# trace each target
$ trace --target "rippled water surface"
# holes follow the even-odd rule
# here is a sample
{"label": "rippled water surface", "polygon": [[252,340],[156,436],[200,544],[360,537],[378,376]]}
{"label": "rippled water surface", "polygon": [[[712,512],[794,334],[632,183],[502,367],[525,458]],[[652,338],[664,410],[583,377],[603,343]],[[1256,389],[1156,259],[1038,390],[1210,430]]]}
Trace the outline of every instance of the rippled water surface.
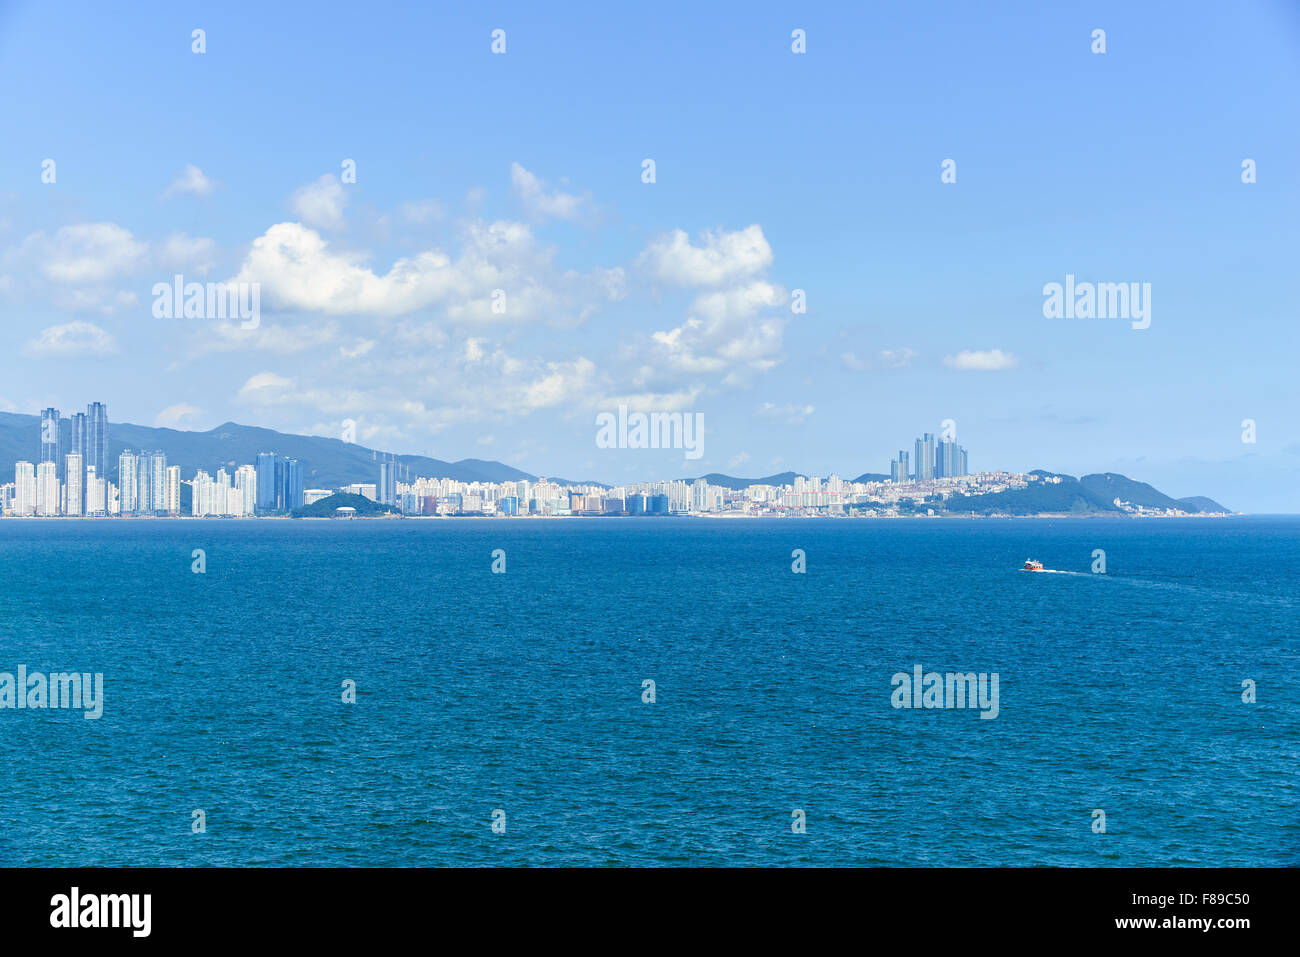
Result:
{"label": "rippled water surface", "polygon": [[[0,710],[0,863],[12,865],[1235,865],[1300,863],[1300,636],[1300,519],[1240,518],[1223,520],[702,520],[688,519],[308,521],[0,521],[0,670],[103,672],[105,713],[93,722],[75,711]],[[892,675],[924,670],[999,673],[999,713],[892,708]],[[1018,573],[1028,556],[1068,575]],[[1107,575],[1090,573],[1093,549],[1106,550]],[[506,550],[507,573],[491,574],[492,550]],[[791,573],[793,549],[806,551],[807,574]],[[193,549],[206,551],[206,574],[191,573]],[[207,833],[191,834],[193,810],[205,810]],[[357,703],[341,702],[344,680],[357,682]],[[506,833],[492,833],[493,809],[505,810]],[[1256,681],[1258,701],[1242,702],[1243,680]],[[1106,834],[1093,833],[1093,810],[1106,811]],[[794,810],[806,813],[807,834],[792,833]],[[643,680],[655,681],[656,702],[642,703]]]}

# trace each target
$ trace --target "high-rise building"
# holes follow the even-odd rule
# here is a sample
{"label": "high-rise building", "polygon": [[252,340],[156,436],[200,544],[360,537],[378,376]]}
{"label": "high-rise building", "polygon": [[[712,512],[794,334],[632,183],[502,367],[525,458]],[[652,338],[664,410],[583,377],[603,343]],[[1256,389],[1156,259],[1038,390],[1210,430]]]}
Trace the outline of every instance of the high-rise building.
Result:
{"label": "high-rise building", "polygon": [[209,474],[199,469],[192,481],[191,514],[195,517],[202,517],[215,514],[214,496],[215,484]]}
{"label": "high-rise building", "polygon": [[65,479],[63,497],[63,514],[71,516],[79,516],[84,514],[84,476],[85,472],[80,454],[72,453],[65,456]]}
{"label": "high-rise building", "polygon": [[90,458],[88,452],[89,439],[88,430],[88,416],[84,413],[75,413],[70,417],[71,429],[71,443],[69,451],[82,456],[83,467],[89,464]]}
{"label": "high-rise building", "polygon": [[378,489],[378,501],[382,504],[394,504],[396,497],[396,474],[398,466],[393,462],[380,462]]}
{"label": "high-rise building", "polygon": [[283,461],[282,476],[282,485],[279,506],[282,511],[292,511],[303,507],[304,493],[303,470],[301,462],[291,458]]}
{"label": "high-rise building", "polygon": [[162,513],[167,510],[166,501],[166,454],[156,450],[147,454],[150,474],[150,487],[151,493],[149,510],[154,513]]}
{"label": "high-rise building", "polygon": [[36,514],[42,516],[51,516],[58,515],[60,511],[61,488],[58,478],[57,462],[52,461],[43,461],[36,466]]}
{"label": "high-rise building", "polygon": [[108,484],[105,479],[97,475],[94,466],[88,466],[85,471],[85,515],[103,515],[107,510],[108,494],[107,496]]}
{"label": "high-rise building", "polygon": [[135,497],[137,514],[151,514],[153,510],[153,474],[151,458],[151,453],[142,451],[136,458],[136,492]]}
{"label": "high-rise building", "polygon": [[164,489],[164,508],[168,515],[175,516],[180,514],[181,506],[180,494],[181,486],[181,470],[179,466],[167,466]]}
{"label": "high-rise building", "polygon": [[118,464],[118,496],[120,514],[135,514],[138,510],[138,493],[137,458],[129,449],[124,451],[119,455]]}
{"label": "high-rise building", "polygon": [[256,510],[257,474],[256,469],[250,465],[244,465],[237,469],[234,478],[234,485],[239,503],[239,510],[237,514],[243,516],[253,516]]}
{"label": "high-rise building", "polygon": [[35,467],[32,462],[20,461],[15,464],[15,496],[14,513],[21,517],[28,517],[37,514],[37,488]]}
{"label": "high-rise building", "polygon": [[914,467],[917,480],[922,481],[933,479],[935,475],[935,449],[934,436],[930,433],[924,433],[922,438],[918,438],[915,442],[915,458]]}
{"label": "high-rise building", "polygon": [[40,425],[40,452],[39,463],[51,462],[55,463],[57,476],[62,465],[61,432],[61,419],[59,410],[54,408],[42,409]]}
{"label": "high-rise building", "polygon": [[957,474],[955,456],[957,446],[954,441],[941,441],[939,444],[936,465],[936,477],[953,477]]}
{"label": "high-rise building", "polygon": [[272,453],[259,453],[256,457],[256,512],[261,513],[275,512],[277,506],[276,477],[276,456]]}
{"label": "high-rise building", "polygon": [[[85,466],[95,466],[96,475],[107,480],[109,475],[108,444],[108,424],[106,404],[96,402],[88,405],[86,416],[86,448],[81,452]],[[119,486],[122,478],[119,474]]]}

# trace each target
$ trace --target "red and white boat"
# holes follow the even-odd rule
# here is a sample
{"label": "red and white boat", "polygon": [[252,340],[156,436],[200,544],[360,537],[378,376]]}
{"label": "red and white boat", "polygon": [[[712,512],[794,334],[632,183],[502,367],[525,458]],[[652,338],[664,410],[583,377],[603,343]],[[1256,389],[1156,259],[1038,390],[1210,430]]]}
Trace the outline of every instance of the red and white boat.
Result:
{"label": "red and white boat", "polygon": [[1031,571],[1040,572],[1044,570],[1042,562],[1031,559],[1027,559],[1021,570],[1024,571]]}

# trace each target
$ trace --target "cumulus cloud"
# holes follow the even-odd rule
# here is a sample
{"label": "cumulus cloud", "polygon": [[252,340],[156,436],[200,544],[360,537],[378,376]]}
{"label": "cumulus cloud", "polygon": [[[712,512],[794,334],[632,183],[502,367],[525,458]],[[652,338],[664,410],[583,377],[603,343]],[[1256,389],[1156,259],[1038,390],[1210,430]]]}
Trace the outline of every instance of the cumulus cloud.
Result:
{"label": "cumulus cloud", "polygon": [[904,348],[896,350],[882,350],[880,353],[881,360],[888,366],[897,368],[908,366],[917,355],[915,351],[909,348]]}
{"label": "cumulus cloud", "polygon": [[773,421],[792,426],[802,425],[815,411],[815,406],[808,404],[791,404],[779,405],[769,402],[765,402],[757,409],[755,414],[758,418]]}
{"label": "cumulus cloud", "polygon": [[31,234],[24,243],[24,251],[33,256],[41,273],[47,278],[57,282],[73,284],[102,283],[138,268],[143,263],[147,250],[147,244],[136,239],[131,232],[113,223],[104,222],[72,225],[60,228],[51,239],[42,233]]}
{"label": "cumulus cloud", "polygon": [[690,318],[674,329],[652,333],[652,340],[667,366],[682,373],[719,373],[729,385],[743,381],[747,372],[766,371],[779,362],[783,347],[783,334],[787,320],[773,315],[761,316],[762,311],[775,309],[786,301],[783,289],[760,280],[730,289],[701,294],[692,305]]}
{"label": "cumulus cloud", "polygon": [[544,181],[515,161],[510,168],[511,180],[514,191],[526,210],[535,218],[574,219],[581,214],[588,197],[548,189]]}
{"label": "cumulus cloud", "polygon": [[164,198],[169,198],[176,195],[187,195],[206,196],[211,194],[215,189],[217,184],[205,175],[201,169],[193,164],[188,164],[170,185],[163,194]]}
{"label": "cumulus cloud", "polygon": [[156,247],[155,258],[160,265],[170,270],[190,271],[200,275],[207,275],[215,266],[217,249],[215,241],[209,238],[191,237],[183,233],[177,233],[170,236]]}
{"label": "cumulus cloud", "polygon": [[117,353],[117,346],[112,336],[100,327],[84,321],[75,321],[64,324],[47,327],[36,337],[26,343],[22,352],[29,357],[45,358],[49,357],[68,358],[111,355]]}
{"label": "cumulus cloud", "polygon": [[846,352],[841,355],[841,360],[843,364],[848,370],[856,372],[866,371],[870,368],[870,364],[856,355],[855,352]]}
{"label": "cumulus cloud", "polygon": [[433,306],[445,307],[447,318],[458,321],[511,321],[544,318],[582,320],[601,302],[622,297],[624,281],[622,269],[598,270],[590,274],[558,273],[552,265],[553,251],[539,247],[526,224],[499,222],[471,222],[464,229],[461,256],[455,260],[442,250],[428,250],[396,260],[385,274],[374,272],[359,254],[337,250],[317,232],[299,223],[279,223],[255,240],[234,281],[260,282],[263,296],[277,307],[338,315],[400,316]]}
{"label": "cumulus cloud", "polygon": [[300,188],[291,197],[290,206],[296,216],[307,225],[327,229],[338,229],[344,225],[343,213],[348,201],[347,192],[338,177],[332,174],[325,174],[315,181]]}
{"label": "cumulus cloud", "polygon": [[1001,371],[1013,368],[1018,364],[1018,358],[1012,354],[1003,352],[999,349],[979,351],[962,351],[952,356],[944,356],[943,363],[950,368],[965,371]]}
{"label": "cumulus cloud", "polygon": [[198,408],[184,403],[177,403],[162,410],[155,416],[154,425],[157,427],[178,429],[202,411]]}
{"label": "cumulus cloud", "polygon": [[699,245],[693,245],[685,231],[678,230],[652,241],[640,257],[640,263],[652,276],[663,281],[684,286],[700,286],[719,285],[754,275],[769,267],[773,260],[772,251],[758,223],[741,230],[735,231],[704,232]]}

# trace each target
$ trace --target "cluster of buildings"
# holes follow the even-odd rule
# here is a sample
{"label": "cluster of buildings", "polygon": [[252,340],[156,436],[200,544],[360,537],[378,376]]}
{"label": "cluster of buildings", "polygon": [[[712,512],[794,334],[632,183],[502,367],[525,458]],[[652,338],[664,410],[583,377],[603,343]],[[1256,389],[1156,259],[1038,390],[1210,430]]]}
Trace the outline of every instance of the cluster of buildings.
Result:
{"label": "cluster of buildings", "polygon": [[168,465],[166,454],[159,450],[121,451],[115,460],[116,472],[110,472],[107,410],[103,403],[90,403],[86,412],[69,416],[70,442],[65,442],[62,418],[58,409],[48,408],[41,412],[38,461],[17,461],[14,482],[0,485],[0,514],[18,517],[181,516],[188,498],[188,513],[194,516],[243,516],[285,514],[304,505],[303,470],[300,461],[265,452],[256,456],[256,463],[235,467],[233,474],[223,467],[213,476],[200,469],[191,481],[182,481],[180,466]]}
{"label": "cluster of buildings", "polygon": [[900,450],[897,458],[891,461],[890,476],[893,483],[899,485],[912,481],[923,482],[939,478],[954,478],[969,475],[966,449],[950,440],[941,440],[936,444],[934,434],[925,433],[914,441],[914,463],[909,461],[909,453],[905,450]]}
{"label": "cluster of buildings", "polygon": [[[215,476],[201,469],[187,482],[162,450],[122,450],[112,464],[108,459],[108,413],[103,403],[94,403],[69,418],[67,431],[57,408],[42,410],[38,462],[17,461],[14,482],[0,486],[0,514],[19,517],[78,516],[139,516],[250,517],[288,514],[341,491],[363,496],[408,516],[630,516],[711,515],[722,517],[852,515],[883,517],[953,511],[949,499],[995,493],[1062,480],[1056,476],[1002,472],[968,473],[966,449],[949,440],[936,443],[932,433],[916,439],[914,468],[905,449],[891,464],[891,476],[862,476],[860,480],[796,476],[789,485],[752,484],[742,488],[714,485],[704,478],[616,486],[577,485],[540,479],[497,482],[466,482],[444,478],[411,478],[408,467],[390,457],[379,464],[377,482],[353,484],[339,489],[305,488],[302,462],[270,452],[257,454],[253,463],[216,469]],[[1162,510],[1148,509],[1115,499],[1117,508],[1135,514],[1168,514]]]}
{"label": "cluster of buildings", "polygon": [[[841,514],[878,515],[914,514],[918,507],[942,508],[942,503],[955,496],[980,495],[1024,487],[1039,476],[999,472],[894,482],[890,480],[854,482],[832,475],[828,478],[798,476],[786,485],[754,484],[741,488],[714,485],[703,479],[631,484],[612,488],[596,485],[561,485],[543,478],[534,481],[466,482],[442,478],[419,478],[410,482],[396,481],[389,492],[382,481],[352,485],[342,490],[394,506],[401,514],[413,516],[645,516],[698,514],[725,517],[758,516],[811,516]],[[307,489],[308,504],[332,494],[328,489]]]}

